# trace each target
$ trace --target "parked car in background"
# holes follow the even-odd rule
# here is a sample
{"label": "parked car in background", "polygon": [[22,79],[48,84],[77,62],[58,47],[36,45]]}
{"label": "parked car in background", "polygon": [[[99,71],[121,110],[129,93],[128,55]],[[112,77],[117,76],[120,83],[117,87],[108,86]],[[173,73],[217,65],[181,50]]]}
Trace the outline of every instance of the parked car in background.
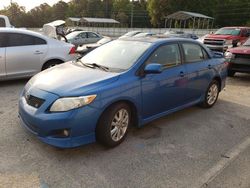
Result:
{"label": "parked car in background", "polygon": [[102,37],[102,36],[94,32],[84,31],[74,31],[76,32],[69,33],[69,34],[65,36],[68,42],[74,44],[77,48],[77,46],[86,44],[95,43],[104,37]]}
{"label": "parked car in background", "polygon": [[131,31],[125,34],[118,38],[120,38],[120,39],[128,37],[132,37],[140,33],[143,33],[140,31]]}
{"label": "parked car in background", "polygon": [[196,35],[192,33],[186,33],[182,31],[168,31],[164,33],[164,35],[171,38],[172,37],[186,38],[190,38],[196,40],[198,39],[197,35]]}
{"label": "parked car in background", "polygon": [[226,53],[225,54],[225,58],[228,63],[229,63],[228,70],[228,76],[234,76],[236,72],[249,73],[250,73],[250,39],[248,39],[242,46],[234,48],[228,49]]}
{"label": "parked car in background", "polygon": [[10,22],[8,17],[4,15],[0,15],[0,29],[1,27],[5,27],[9,28],[13,27],[10,23]]}
{"label": "parked car in background", "polygon": [[125,138],[131,125],[141,126],[158,118],[193,105],[199,104],[206,108],[212,107],[216,102],[220,91],[224,88],[227,71],[223,56],[216,58],[200,43],[192,40],[182,39],[159,39],[151,38],[129,38],[112,41],[97,48],[79,60],[63,64],[39,73],[28,82],[20,96],[19,103],[19,113],[21,124],[45,143],[58,147],[67,148],[74,147],[93,142],[97,139],[101,143],[109,147],[114,147],[121,143]]}
{"label": "parked car in background", "polygon": [[78,47],[76,51],[76,53],[78,53],[82,55],[85,55],[96,48],[113,40],[111,39],[113,38],[108,37],[104,37],[96,43],[88,44],[81,46]]}
{"label": "parked car in background", "polygon": [[133,37],[137,38],[150,37],[157,35],[156,34],[148,32],[149,33],[139,33],[133,36]]}
{"label": "parked car in background", "polygon": [[203,42],[206,46],[212,50],[225,52],[227,49],[241,45],[247,40],[250,34],[250,27],[225,27],[220,29],[213,34],[208,34],[205,38]]}
{"label": "parked car in background", "polygon": [[66,35],[73,32],[78,31],[85,31],[83,29],[77,28],[70,28],[72,29],[68,29],[66,32]]}
{"label": "parked car in background", "polygon": [[66,61],[73,60],[75,57],[75,47],[71,44],[60,41],[53,39],[32,31],[10,28],[0,28],[0,80],[14,79],[19,78],[30,77],[39,72],[43,70]]}

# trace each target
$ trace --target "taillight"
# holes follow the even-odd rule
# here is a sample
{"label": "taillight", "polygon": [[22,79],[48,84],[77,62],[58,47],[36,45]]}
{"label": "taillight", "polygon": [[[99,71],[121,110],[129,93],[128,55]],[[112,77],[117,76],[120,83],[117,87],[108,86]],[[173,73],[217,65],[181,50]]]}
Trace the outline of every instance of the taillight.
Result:
{"label": "taillight", "polygon": [[75,54],[76,53],[76,49],[75,46],[71,48],[69,54]]}

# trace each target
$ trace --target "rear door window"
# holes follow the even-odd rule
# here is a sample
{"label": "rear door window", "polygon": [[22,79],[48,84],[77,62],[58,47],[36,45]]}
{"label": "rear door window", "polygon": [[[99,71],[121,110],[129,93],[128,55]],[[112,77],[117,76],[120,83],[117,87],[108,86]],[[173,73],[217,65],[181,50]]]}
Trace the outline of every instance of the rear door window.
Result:
{"label": "rear door window", "polygon": [[8,33],[8,37],[7,46],[9,47],[22,46],[39,45],[45,45],[46,43],[46,41],[45,40],[38,37],[33,36],[25,34],[15,33]]}
{"label": "rear door window", "polygon": [[185,62],[188,63],[199,62],[209,58],[207,53],[206,52],[200,45],[192,43],[183,43],[182,46],[183,46]]}

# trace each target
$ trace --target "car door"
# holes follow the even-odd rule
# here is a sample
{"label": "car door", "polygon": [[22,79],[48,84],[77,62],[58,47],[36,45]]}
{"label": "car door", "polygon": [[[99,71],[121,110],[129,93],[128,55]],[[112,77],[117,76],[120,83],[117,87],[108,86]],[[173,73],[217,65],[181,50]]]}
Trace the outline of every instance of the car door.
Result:
{"label": "car door", "polygon": [[18,33],[8,33],[7,36],[6,60],[6,72],[8,77],[10,77],[15,76],[13,77],[31,76],[35,74],[36,73],[41,71],[42,63],[44,63],[42,60],[46,54],[47,52],[47,43],[44,39],[34,36],[26,34]]}
{"label": "car door", "polygon": [[92,32],[87,32],[87,35],[88,39],[87,37],[88,43],[95,43],[100,40],[100,37],[96,34]]}
{"label": "car door", "polygon": [[190,102],[195,101],[200,99],[205,92],[211,80],[211,78],[213,74],[213,70],[212,68],[213,64],[212,60],[209,56],[204,48],[200,45],[196,43],[187,42],[183,43],[182,42],[182,46],[184,57],[184,62],[186,66],[187,76],[188,77],[187,94],[188,97]]}
{"label": "car door", "polygon": [[0,79],[6,76],[5,61],[6,45],[6,40],[5,42],[6,36],[5,38],[5,33],[0,33]]}
{"label": "car door", "polygon": [[181,55],[179,45],[174,43],[175,44],[169,44],[161,46],[157,49],[153,53],[146,62],[146,64],[155,63],[162,64],[163,68],[162,72],[158,74],[149,74],[142,78],[141,83],[142,92],[143,112],[143,117],[144,119],[157,114],[173,109],[182,105],[186,103],[186,95],[185,90],[187,82],[186,72],[185,67],[181,61]]}

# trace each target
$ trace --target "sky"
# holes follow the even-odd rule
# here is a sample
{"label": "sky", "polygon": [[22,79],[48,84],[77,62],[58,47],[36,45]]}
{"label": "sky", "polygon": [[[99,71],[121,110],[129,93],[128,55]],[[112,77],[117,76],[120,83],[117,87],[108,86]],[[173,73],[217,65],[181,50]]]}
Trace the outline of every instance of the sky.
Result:
{"label": "sky", "polygon": [[[37,6],[38,6],[43,3],[49,3],[47,4],[52,5],[58,2],[60,0],[12,0],[12,2],[16,2],[17,3],[21,6],[23,6],[27,9],[25,10],[28,11]],[[0,9],[3,9],[4,7],[9,5],[11,0],[0,0]],[[62,1],[68,2],[71,0],[64,0]]]}

